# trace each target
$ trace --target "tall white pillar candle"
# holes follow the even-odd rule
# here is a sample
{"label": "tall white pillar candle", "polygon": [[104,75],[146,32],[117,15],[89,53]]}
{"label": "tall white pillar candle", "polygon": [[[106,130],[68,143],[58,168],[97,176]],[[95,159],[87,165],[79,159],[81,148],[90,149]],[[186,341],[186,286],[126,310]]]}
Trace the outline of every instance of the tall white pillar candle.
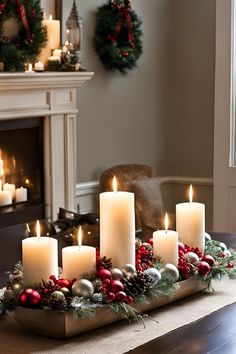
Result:
{"label": "tall white pillar candle", "polygon": [[37,237],[32,237],[22,240],[22,250],[23,272],[24,276],[23,278],[24,286],[29,286],[35,283],[39,283],[42,279],[47,280],[50,275],[54,275],[58,278],[58,244],[57,240],[49,237],[40,237],[40,229],[39,222],[37,222]]}
{"label": "tall white pillar candle", "polygon": [[165,230],[161,230],[153,232],[153,248],[154,256],[156,257],[160,257],[164,264],[165,263],[171,263],[175,265],[179,264],[178,263],[178,234],[176,231],[168,230],[168,216],[166,213],[165,220]]}
{"label": "tall white pillar candle", "polygon": [[27,189],[22,187],[21,188],[17,188],[15,192],[15,201],[18,202],[22,202],[27,201]]}
{"label": "tall white pillar candle", "polygon": [[117,191],[116,181],[114,178],[114,192],[105,192],[100,194],[100,253],[102,257],[112,258],[112,263],[114,267],[121,268],[126,264],[131,264],[135,267],[135,226],[134,203],[134,195],[133,193]]}
{"label": "tall white pillar candle", "polygon": [[63,277],[70,280],[75,279],[80,279],[83,274],[88,273],[92,273],[96,271],[96,251],[95,247],[87,246],[82,246],[82,230],[80,226],[78,237],[78,246],[72,246],[66,247],[62,249],[62,259]]}
{"label": "tall white pillar candle", "polygon": [[12,192],[10,191],[0,191],[0,206],[2,206],[12,204]]}
{"label": "tall white pillar candle", "polygon": [[60,21],[52,19],[52,15],[50,15],[49,18],[42,21],[42,24],[46,27],[47,31],[47,36],[48,40],[46,45],[42,50],[40,56],[40,60],[44,65],[47,61],[47,59],[51,54],[52,50],[60,47]]}
{"label": "tall white pillar candle", "polygon": [[190,186],[189,194],[190,202],[182,203],[176,205],[176,228],[180,239],[183,243],[193,247],[197,247],[203,251],[205,246],[205,236],[204,238],[205,230],[205,205],[201,203],[192,202],[192,186]]}

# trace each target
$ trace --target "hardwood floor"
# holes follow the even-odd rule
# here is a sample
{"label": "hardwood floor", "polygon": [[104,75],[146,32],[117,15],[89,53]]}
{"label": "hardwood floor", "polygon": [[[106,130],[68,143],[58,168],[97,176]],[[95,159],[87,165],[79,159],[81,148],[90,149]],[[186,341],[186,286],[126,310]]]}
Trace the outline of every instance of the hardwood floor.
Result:
{"label": "hardwood floor", "polygon": [[221,354],[236,354],[236,304],[234,304],[226,307],[189,325],[180,328],[154,340],[129,352],[131,354],[152,354],[150,353],[167,354],[171,353],[178,354],[204,354],[208,353]]}

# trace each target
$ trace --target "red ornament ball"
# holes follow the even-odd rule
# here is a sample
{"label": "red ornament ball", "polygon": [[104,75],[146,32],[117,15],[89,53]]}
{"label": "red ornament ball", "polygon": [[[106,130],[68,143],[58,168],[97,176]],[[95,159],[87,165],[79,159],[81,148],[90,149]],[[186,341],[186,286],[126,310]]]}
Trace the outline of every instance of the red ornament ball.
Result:
{"label": "red ornament ball", "polygon": [[123,291],[119,291],[116,295],[116,299],[119,301],[125,302],[126,300],[126,293]]}
{"label": "red ornament ball", "polygon": [[210,255],[204,255],[202,259],[202,261],[208,262],[207,263],[211,266],[213,266],[215,262],[215,259]]}
{"label": "red ornament ball", "polygon": [[110,292],[109,292],[106,297],[107,301],[114,301],[116,297],[116,295],[114,293]]}
{"label": "red ornament ball", "polygon": [[210,273],[211,269],[210,265],[208,265],[210,264],[204,261],[201,261],[198,266],[199,273],[204,276],[206,276]]}
{"label": "red ornament ball", "polygon": [[124,286],[122,282],[118,280],[112,280],[110,287],[110,291],[116,294],[119,292],[122,292],[124,290]]}
{"label": "red ornament ball", "polygon": [[179,252],[180,250],[184,252],[185,250],[185,245],[181,242],[179,240],[178,245]]}
{"label": "red ornament ball", "polygon": [[134,300],[132,296],[127,296],[126,298],[126,302],[127,304],[131,304],[133,301]]}
{"label": "red ornament ball", "polygon": [[128,57],[129,56],[129,52],[125,51],[121,51],[120,54],[121,57]]}
{"label": "red ornament ball", "polygon": [[102,280],[108,279],[110,280],[112,279],[112,275],[110,271],[106,269],[102,269],[98,271],[97,276]]}
{"label": "red ornament ball", "polygon": [[39,308],[42,302],[42,298],[40,294],[35,290],[28,288],[21,292],[20,296],[19,297],[19,305],[23,307],[30,308]]}
{"label": "red ornament ball", "polygon": [[70,289],[72,287],[72,283],[71,281],[67,279],[61,278],[62,279],[58,279],[57,284],[60,288],[66,288]]}
{"label": "red ornament ball", "polygon": [[106,287],[110,285],[111,281],[110,279],[104,279],[102,283],[103,286]]}

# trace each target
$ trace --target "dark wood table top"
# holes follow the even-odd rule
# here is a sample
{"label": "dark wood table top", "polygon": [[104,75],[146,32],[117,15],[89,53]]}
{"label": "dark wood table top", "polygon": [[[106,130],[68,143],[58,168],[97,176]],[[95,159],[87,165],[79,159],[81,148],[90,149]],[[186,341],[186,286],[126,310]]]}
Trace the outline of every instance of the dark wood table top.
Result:
{"label": "dark wood table top", "polygon": [[[133,350],[129,351],[130,354],[152,354],[156,353],[161,354],[208,354],[236,354],[236,303],[225,307],[195,322],[175,330],[167,334],[149,342]],[[236,249],[236,234],[220,233],[211,232],[212,238],[219,240],[226,243],[228,247]]]}

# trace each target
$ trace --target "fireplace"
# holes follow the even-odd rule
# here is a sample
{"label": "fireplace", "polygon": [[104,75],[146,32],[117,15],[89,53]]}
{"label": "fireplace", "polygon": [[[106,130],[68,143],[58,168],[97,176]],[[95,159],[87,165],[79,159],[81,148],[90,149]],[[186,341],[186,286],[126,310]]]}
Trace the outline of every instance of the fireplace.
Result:
{"label": "fireplace", "polygon": [[0,273],[9,269],[15,262],[21,258],[21,241],[25,234],[26,223],[32,220],[45,218],[50,221],[57,219],[57,215],[60,207],[71,210],[75,210],[76,162],[77,139],[76,134],[77,115],[78,111],[77,102],[77,89],[94,75],[90,72],[75,72],[61,73],[46,72],[29,74],[21,73],[0,73],[0,158],[3,162],[4,174],[1,174],[1,160],[0,164],[0,176],[1,182],[14,184],[18,187],[27,188],[28,194],[27,201],[0,206]]}

